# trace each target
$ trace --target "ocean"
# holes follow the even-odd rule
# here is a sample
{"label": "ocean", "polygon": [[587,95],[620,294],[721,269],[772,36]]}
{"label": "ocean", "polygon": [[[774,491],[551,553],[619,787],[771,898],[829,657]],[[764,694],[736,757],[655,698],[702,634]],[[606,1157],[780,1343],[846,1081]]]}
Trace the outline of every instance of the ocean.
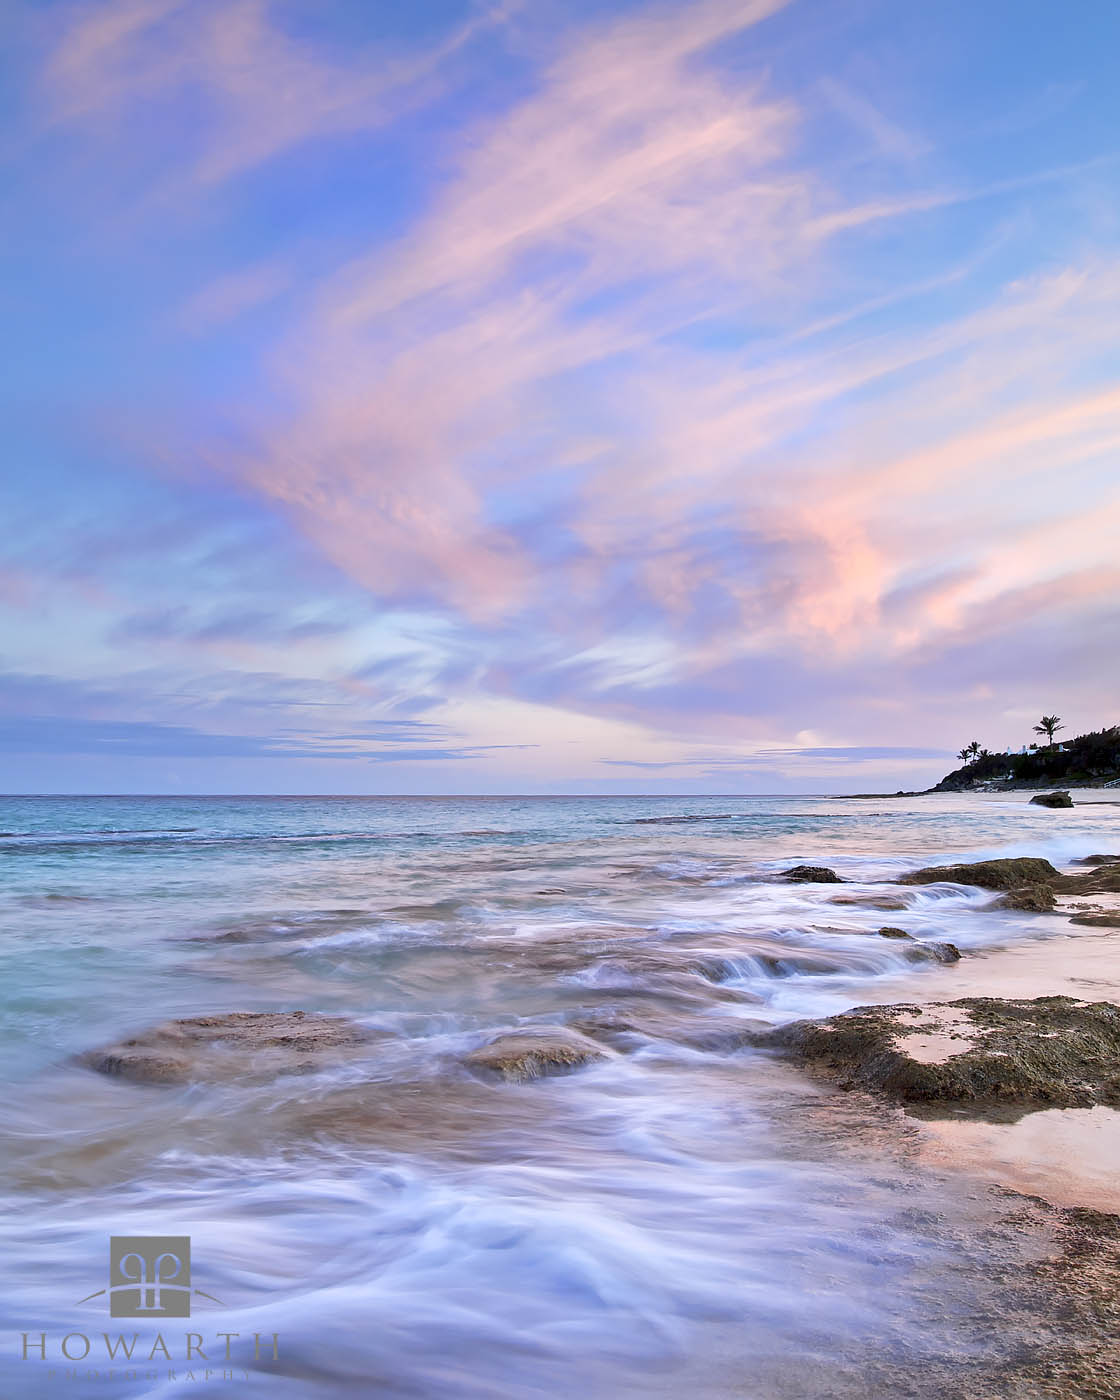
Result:
{"label": "ocean", "polygon": [[[978,1310],[999,1308],[984,1231],[993,1207],[982,1185],[927,1159],[917,1124],[744,1043],[741,1031],[874,1002],[953,998],[973,968],[1004,950],[1071,935],[1065,917],[988,910],[990,895],[958,886],[897,887],[889,882],[917,866],[1003,855],[1043,855],[1058,864],[1118,845],[1116,805],[1048,811],[1012,793],[855,800],[813,797],[439,798],[8,798],[0,800],[0,953],[3,975],[2,1335],[0,1396],[386,1397],[390,1400],[626,1400],[630,1397],[787,1397],[901,1394],[888,1378],[1000,1360],[999,1326],[969,1332]],[[298,1072],[143,1085],[95,1072],[76,1057],[172,1018],[289,1008],[349,1018],[375,1034],[367,1052]],[[191,1318],[156,1324],[109,1316],[105,1290],[111,1237],[191,1239]],[[471,1071],[463,1057],[501,1031],[557,1024],[597,1035],[604,1056],[573,1073],[514,1084]],[[798,862],[832,867],[848,884],[785,884],[779,873]],[[935,944],[958,947],[961,963],[940,962]],[[903,926],[910,940],[878,937],[881,925]]]}

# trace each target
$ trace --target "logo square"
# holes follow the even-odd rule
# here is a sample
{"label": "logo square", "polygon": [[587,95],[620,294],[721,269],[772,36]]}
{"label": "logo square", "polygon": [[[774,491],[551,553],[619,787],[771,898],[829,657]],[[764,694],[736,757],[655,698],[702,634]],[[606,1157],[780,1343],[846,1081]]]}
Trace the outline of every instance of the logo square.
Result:
{"label": "logo square", "polygon": [[139,1237],[135,1236],[110,1236],[110,1316],[122,1318],[186,1318],[190,1316],[191,1287],[190,1282],[190,1236]]}

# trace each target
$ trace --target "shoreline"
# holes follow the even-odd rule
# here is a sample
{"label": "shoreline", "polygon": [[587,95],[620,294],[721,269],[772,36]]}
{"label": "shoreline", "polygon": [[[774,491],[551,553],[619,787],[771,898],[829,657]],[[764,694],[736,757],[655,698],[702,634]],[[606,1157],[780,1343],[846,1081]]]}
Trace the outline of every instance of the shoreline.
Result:
{"label": "shoreline", "polygon": [[[199,1205],[199,1258],[230,1305],[258,1308],[263,1300],[238,1281],[277,1230],[287,1242],[267,1284],[296,1367],[320,1365],[319,1329],[335,1325],[341,1350],[316,1395],[354,1395],[351,1379],[378,1364],[397,1393],[443,1395],[459,1298],[472,1297],[471,1363],[497,1400],[556,1393],[548,1352],[524,1353],[525,1337],[547,1346],[556,1328],[583,1339],[564,1381],[591,1399],[855,1400],[871,1393],[919,1400],[1099,1396],[1118,1329],[1102,1305],[1115,1226],[1108,1173],[1115,1110],[931,1119],[883,1094],[845,1085],[759,1043],[769,1029],[862,1006],[1059,995],[1120,1002],[1116,930],[1069,924],[1071,898],[1120,905],[1120,892],[1080,863],[1089,851],[1115,851],[1116,817],[1094,806],[1064,819],[1016,802],[956,795],[954,802],[863,810],[775,802],[742,825],[703,814],[679,827],[647,822],[648,807],[504,810],[501,818],[455,806],[420,823],[393,810],[291,815],[261,803],[250,843],[246,816],[211,813],[197,842],[174,809],[159,815],[166,843],[78,847],[64,878],[54,846],[20,849],[21,900],[10,909],[13,947],[75,971],[70,983],[36,976],[25,1031],[43,1072],[22,1068],[6,1114],[18,1146],[7,1169],[15,1193],[35,1192],[71,1232],[58,1250],[55,1275],[76,1298],[100,1243],[86,1223],[111,1210],[176,1223],[183,1198]],[[1024,913],[978,867],[1053,882],[1062,912]],[[7,1263],[13,1294],[39,1248],[32,1218],[9,1225]],[[324,1245],[340,1250],[351,1308],[338,1323],[337,1280],[315,1275]],[[135,992],[125,1005],[98,994],[98,977]],[[957,875],[928,861],[971,860]]]}
{"label": "shoreline", "polygon": [[[1012,792],[1044,793],[1054,791],[1103,791],[1116,790],[1120,783],[1080,782],[1067,780],[1060,783],[1017,782],[992,784],[982,783],[972,786],[948,788],[937,786],[926,789],[889,792],[870,792],[835,794],[827,795],[837,800],[886,799],[898,799],[931,796],[971,796],[996,795]],[[1081,802],[1074,805],[1120,805],[1120,797],[1113,799],[1100,799],[1092,803]]]}
{"label": "shoreline", "polygon": [[[906,1125],[918,1128],[929,1164],[983,1179],[990,1185],[1041,1197],[1054,1207],[1092,1209],[1120,1216],[1120,1180],[1114,1179],[1114,1164],[1120,1160],[1120,1111],[1114,1108],[1042,1108],[1001,1123],[998,1109],[987,1113],[948,1108],[930,1112],[915,1104],[899,1108]],[[882,984],[868,1005],[917,1004],[925,1007],[955,1002],[963,998],[1024,999],[1062,995],[1084,1001],[1110,1001],[1120,1005],[1120,971],[1115,930],[1071,927],[1025,942],[973,951],[958,964],[932,966],[919,976],[909,975]],[[1061,914],[1033,916],[1042,919],[1060,919]],[[1045,1128],[1031,1128],[1039,1120]]]}

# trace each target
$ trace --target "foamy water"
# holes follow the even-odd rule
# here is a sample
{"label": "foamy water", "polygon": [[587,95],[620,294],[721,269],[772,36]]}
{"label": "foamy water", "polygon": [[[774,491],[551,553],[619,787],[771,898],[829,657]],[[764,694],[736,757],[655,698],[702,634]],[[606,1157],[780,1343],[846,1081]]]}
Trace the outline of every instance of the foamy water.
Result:
{"label": "foamy water", "polygon": [[[913,1366],[960,1350],[960,1322],[985,1288],[983,1260],[938,1222],[985,1209],[910,1151],[905,1122],[885,1126],[769,1055],[743,1046],[741,1030],[875,1001],[961,994],[932,946],[949,940],[968,955],[1065,933],[1064,918],[987,911],[990,897],[958,886],[897,887],[890,880],[917,865],[1008,854],[1043,854],[1058,863],[1117,846],[1118,807],[1046,811],[1013,795],[854,802],[801,798],[570,799],[6,799],[0,806],[5,1162],[3,1395],[221,1395],[458,1397],[794,1396],[862,1393],[870,1357]],[[344,1014],[388,1035],[333,1069],[222,1084],[146,1087],[101,1077],[72,1063],[72,1055],[173,1016],[286,1007]],[[181,1359],[147,1361],[149,1328],[108,1319],[103,1300],[77,1302],[104,1284],[108,1235],[191,1235],[196,1283],[221,1303],[197,1302],[190,1330],[241,1334],[230,1361],[182,1364],[182,1324],[164,1327]],[[609,1057],[570,1076],[517,1085],[480,1081],[461,1058],[500,1029],[579,1025],[601,1035]],[[17,1357],[21,1333],[93,1337],[90,1357],[45,1364]],[[143,1362],[110,1378],[100,1334],[140,1331]],[[831,865],[846,885],[785,885],[775,875],[797,862]],[[251,1334],[280,1337],[280,1360],[253,1359]],[[904,927],[912,941],[878,937],[882,925]]]}

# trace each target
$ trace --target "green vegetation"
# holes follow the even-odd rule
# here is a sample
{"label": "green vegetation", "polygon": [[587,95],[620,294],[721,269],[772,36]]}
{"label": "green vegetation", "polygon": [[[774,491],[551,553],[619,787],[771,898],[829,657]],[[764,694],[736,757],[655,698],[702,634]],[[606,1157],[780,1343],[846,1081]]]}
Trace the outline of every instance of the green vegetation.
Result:
{"label": "green vegetation", "polygon": [[1033,726],[1033,732],[1046,735],[1050,745],[1053,745],[1055,732],[1065,727],[1060,723],[1060,716],[1049,716],[1043,715],[1039,723]]}
{"label": "green vegetation", "polygon": [[1029,785],[1092,785],[1120,781],[1120,724],[1055,744],[1052,736],[1061,726],[1059,716],[1045,716],[1035,730],[1049,735],[1051,742],[1045,747],[1032,746],[1029,751],[1020,753],[991,753],[974,743],[962,750],[958,757],[967,755],[970,761],[947,776],[932,790],[949,791],[967,789],[976,782],[1005,782]]}

